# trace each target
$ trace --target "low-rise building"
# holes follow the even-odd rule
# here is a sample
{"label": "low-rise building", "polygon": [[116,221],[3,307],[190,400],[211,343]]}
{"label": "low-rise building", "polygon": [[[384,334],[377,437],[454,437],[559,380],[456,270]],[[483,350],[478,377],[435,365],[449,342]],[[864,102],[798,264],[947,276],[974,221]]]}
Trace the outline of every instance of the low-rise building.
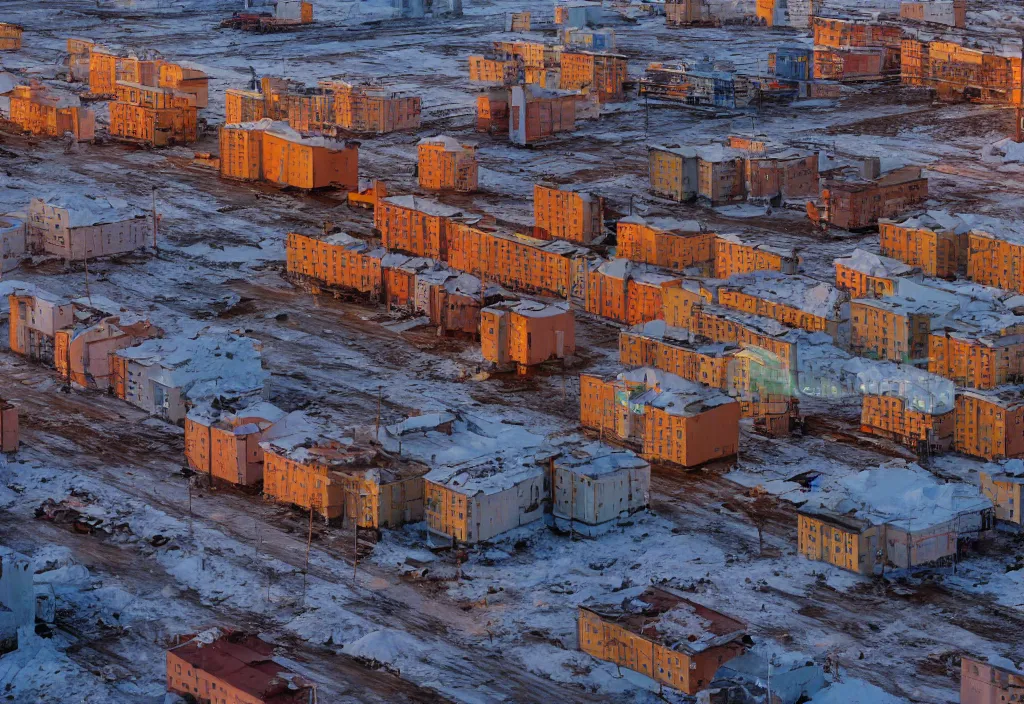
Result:
{"label": "low-rise building", "polygon": [[436,201],[411,195],[387,197],[381,200],[374,209],[374,226],[381,234],[383,246],[392,251],[399,251],[412,255],[447,261],[451,221],[472,222],[479,218],[466,217],[461,210]]}
{"label": "low-rise building", "polygon": [[679,276],[642,264],[636,264],[626,259],[614,259],[600,265],[589,273],[587,288],[586,305],[587,312],[628,325],[633,325],[663,318],[664,313],[663,290],[681,285]]}
{"label": "low-rise building", "polygon": [[258,402],[235,412],[222,411],[206,404],[194,406],[185,418],[185,457],[191,469],[224,482],[247,487],[257,486],[263,479],[263,451],[260,445],[267,430],[285,415],[283,411],[266,402]]}
{"label": "low-rise building", "polygon": [[759,271],[773,271],[789,275],[797,274],[801,260],[795,249],[775,246],[754,241],[735,234],[715,235],[714,248],[714,277],[718,279],[727,279],[738,274],[747,274]]}
{"label": "low-rise building", "polygon": [[239,404],[260,399],[268,393],[267,382],[269,374],[263,367],[260,343],[252,338],[206,332],[201,332],[196,336],[153,339],[114,353],[111,360],[114,392],[116,396],[164,420],[174,423],[184,422],[188,409],[198,403]]}
{"label": "low-rise building", "polygon": [[799,511],[798,551],[809,559],[826,562],[866,576],[883,572],[886,566],[902,569],[950,563],[973,543],[988,536],[993,526],[993,504],[970,485],[941,482],[922,468],[898,461],[878,468],[859,472],[840,480],[827,497],[814,493]]}
{"label": "low-rise building", "polygon": [[578,645],[581,651],[640,673],[659,683],[692,695],[709,686],[721,665],[744,652],[749,641],[744,623],[685,598],[681,594],[666,588],[640,586],[614,592],[608,596],[591,598],[580,605],[577,626]]}
{"label": "low-rise building", "polygon": [[917,277],[920,273],[920,269],[891,258],[874,254],[858,248],[849,255],[834,260],[836,271],[836,287],[847,292],[851,298],[873,297],[878,298],[894,295],[895,291],[895,279],[902,277]]}
{"label": "low-rise building", "polygon": [[964,655],[961,659],[960,704],[994,704],[1004,702],[1012,702],[1014,697],[1019,697],[1019,692],[1024,686],[1024,673],[981,661]]}
{"label": "low-rise building", "polygon": [[1019,459],[1010,459],[986,466],[979,474],[979,484],[982,495],[992,501],[996,519],[1020,528],[1024,527],[1024,468],[1024,463]]}
{"label": "low-rise building", "polygon": [[584,447],[576,448],[554,459],[551,483],[551,502],[556,524],[584,534],[595,534],[604,526],[621,517],[628,516],[647,507],[650,489],[650,464],[630,451],[613,449],[601,444],[594,443]]}
{"label": "low-rise building", "polygon": [[6,273],[18,267],[28,251],[26,239],[27,231],[24,213],[0,215],[0,274]]}
{"label": "low-rise building", "polygon": [[220,173],[222,177],[251,181],[264,181],[284,187],[293,187],[306,190],[335,187],[348,191],[358,191],[358,143],[332,139],[321,136],[303,136],[286,123],[265,118],[255,122],[221,126],[219,135],[220,149]]}
{"label": "low-rise building", "polygon": [[395,458],[371,446],[355,442],[350,435],[330,426],[328,422],[302,413],[292,413],[276,423],[264,433],[260,446],[264,451],[263,495],[275,502],[297,506],[331,521],[354,521],[358,528],[394,527],[423,519],[423,477],[429,468],[418,462]]}
{"label": "low-rise building", "polygon": [[9,348],[14,353],[35,361],[50,365],[54,364],[54,344],[56,332],[74,323],[76,306],[71,299],[55,295],[26,284],[24,287],[17,288],[8,296],[9,316]]}
{"label": "low-rise building", "polygon": [[[811,81],[814,77],[813,63],[814,57],[814,49],[805,45],[784,45],[778,47],[775,51],[769,53],[768,64],[768,73],[784,80],[799,81]],[[758,0],[758,10],[760,11],[762,4],[776,5],[780,0]]]}
{"label": "low-rise building", "polygon": [[919,455],[930,455],[951,450],[955,433],[954,425],[955,415],[952,404],[935,409],[916,408],[898,395],[864,395],[862,402],[861,427],[862,432],[886,438],[910,449]]}
{"label": "low-rise building", "polygon": [[34,82],[27,86],[15,86],[9,98],[10,104],[9,110],[10,120],[24,130],[34,135],[60,137],[70,132],[79,141],[89,141],[95,137],[95,117],[93,111],[82,107],[80,99],[74,95],[54,92],[41,84]]}
{"label": "low-rise building", "polygon": [[697,267],[704,271],[709,271],[715,256],[715,234],[706,231],[703,225],[695,220],[681,221],[668,218],[644,218],[638,215],[632,215],[619,220],[617,224],[617,245],[616,256],[639,263],[643,263],[680,272],[690,267]]}
{"label": "low-rise building", "polygon": [[475,144],[464,144],[448,136],[440,135],[436,137],[422,139],[418,144],[418,177],[420,187],[428,190],[464,192],[476,192],[478,185],[478,170]]}
{"label": "low-rise building", "polygon": [[62,257],[67,262],[128,253],[147,246],[152,226],[150,218],[142,211],[121,198],[59,191],[40,198],[33,198],[30,204],[26,226],[26,245],[29,252],[50,254]]}
{"label": "low-rise building", "polygon": [[20,49],[22,44],[23,27],[14,23],[4,22],[0,22],[0,51],[16,51]]}
{"label": "low-rise building", "polygon": [[535,184],[533,201],[534,207],[534,227],[535,235],[544,239],[556,238],[584,244],[589,244],[604,233],[604,199],[593,194],[570,188],[561,188],[546,184]]}
{"label": "low-rise building", "polygon": [[584,98],[579,93],[543,88],[533,85],[515,85],[510,88],[508,95],[509,138],[512,143],[523,146],[533,144],[550,138],[557,134],[574,131],[579,102]]}
{"label": "low-rise building", "polygon": [[966,27],[966,14],[967,4],[966,0],[901,0],[899,7],[901,19],[960,28]]}
{"label": "low-rise building", "polygon": [[822,192],[822,205],[820,209],[812,203],[808,203],[808,211],[812,221],[831,225],[848,230],[858,230],[875,226],[881,218],[893,218],[924,202],[928,196],[928,180],[922,176],[920,167],[907,166],[890,172],[875,179],[829,179],[824,182]]}
{"label": "low-rise building", "polygon": [[902,58],[901,79],[904,85],[924,86],[934,89],[939,99],[949,101],[964,101],[1016,105],[1021,105],[1024,88],[1021,83],[1022,59],[1020,52],[995,49],[991,47],[971,48],[954,41],[931,41],[907,38],[902,40],[901,53]]}
{"label": "low-rise building", "polygon": [[209,702],[226,701],[248,704],[316,704],[316,687],[275,658],[275,646],[254,635],[237,632],[224,632],[214,629],[169,648],[166,654],[166,674],[168,691]]}
{"label": "low-rise building", "polygon": [[575,50],[566,50],[561,53],[560,65],[561,69],[559,88],[563,90],[575,90],[588,89],[596,93],[599,103],[620,102],[625,98],[624,85],[628,78],[626,56],[604,52],[598,52]]}
{"label": "low-rise building", "polygon": [[581,425],[601,434],[638,447],[646,459],[670,462],[687,467],[734,455],[738,451],[740,408],[737,402],[719,391],[652,368],[640,368],[608,378],[587,374],[580,375]]}
{"label": "low-rise building", "polygon": [[847,299],[843,292],[829,284],[800,275],[789,275],[768,271],[759,271],[748,274],[737,275],[723,281],[715,288],[711,303],[746,313],[775,319],[788,326],[814,332],[826,332],[834,338],[838,335],[838,328],[843,316],[843,306]]}
{"label": "low-rise building", "polygon": [[480,321],[481,351],[484,359],[500,367],[514,364],[521,368],[538,364],[554,359],[563,359],[575,353],[574,314],[565,303],[548,304],[527,300],[495,304],[481,310]]}
{"label": "low-rise building", "polygon": [[925,213],[896,219],[880,218],[878,222],[882,254],[921,269],[925,275],[942,278],[953,278],[967,267],[969,226],[959,217],[943,211],[929,211]]}
{"label": "low-rise building", "polygon": [[1021,428],[1024,423],[1024,390],[1020,387],[1003,387],[995,391],[966,390],[956,395],[955,436],[954,449],[959,452],[991,461],[1024,457],[1024,433]]}

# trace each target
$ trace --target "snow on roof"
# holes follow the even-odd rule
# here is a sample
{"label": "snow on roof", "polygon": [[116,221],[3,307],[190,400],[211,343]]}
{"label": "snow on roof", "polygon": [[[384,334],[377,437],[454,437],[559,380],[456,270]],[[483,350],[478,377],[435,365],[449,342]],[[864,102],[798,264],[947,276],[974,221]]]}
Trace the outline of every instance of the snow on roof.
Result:
{"label": "snow on roof", "polygon": [[230,397],[261,392],[270,374],[263,368],[259,342],[251,338],[206,332],[194,338],[181,336],[148,340],[139,345],[117,351],[117,355],[134,363],[151,369],[150,374],[152,379],[168,387],[180,389],[192,402],[225,396]]}
{"label": "snow on roof", "polygon": [[718,389],[687,380],[662,370],[649,367],[642,367],[619,374],[616,378],[622,381],[642,384],[643,388],[636,390],[630,396],[628,404],[638,406],[649,406],[663,410],[671,415],[687,417],[695,416],[712,408],[736,402]]}
{"label": "snow on roof", "polygon": [[879,219],[879,224],[892,224],[903,228],[914,229],[927,229],[935,231],[943,231],[948,230],[960,234],[967,232],[970,228],[961,217],[943,210],[929,210],[923,213],[919,213],[896,219],[889,219],[883,218]]}
{"label": "snow on roof", "polygon": [[574,474],[591,478],[597,478],[624,470],[649,468],[649,463],[631,451],[612,447],[596,441],[574,449],[556,460],[556,468],[566,470]]}
{"label": "snow on roof", "polygon": [[621,590],[599,597],[593,597],[583,602],[580,607],[597,614],[604,620],[612,622],[641,637],[674,650],[694,654],[713,647],[725,645],[745,636],[746,626],[743,622],[687,599],[674,590],[651,586],[639,586]]}
{"label": "snow on roof", "polygon": [[953,520],[959,515],[983,511],[992,507],[992,503],[981,495],[977,487],[959,483],[943,483],[932,474],[915,464],[907,464],[900,459],[879,467],[843,477],[826,498],[822,492],[813,492],[807,506],[812,511],[817,507],[861,518],[875,524],[893,525],[907,531],[921,531]]}
{"label": "snow on roof", "polygon": [[264,118],[257,121],[224,125],[225,129],[252,131],[259,131],[271,134],[287,141],[317,148],[322,148],[332,151],[342,151],[348,147],[346,141],[330,139],[323,136],[309,136],[301,134],[284,121],[276,121],[269,118]]}
{"label": "snow on roof", "polygon": [[838,266],[842,266],[870,276],[887,278],[907,275],[919,271],[919,267],[913,267],[898,260],[883,256],[874,254],[863,249],[857,248],[849,255],[835,259],[834,263]]}
{"label": "snow on roof", "polygon": [[697,152],[695,148],[688,146],[679,146],[669,147],[658,145],[649,145],[649,150],[666,152],[671,153],[688,158],[692,158],[697,156]]}
{"label": "snow on roof", "polygon": [[693,219],[687,220],[682,220],[666,217],[651,217],[645,218],[639,215],[631,215],[618,220],[621,223],[642,225],[661,232],[665,232],[674,233],[678,232],[693,233],[705,232],[706,228],[703,223]]}
{"label": "snow on roof", "polygon": [[476,146],[471,143],[464,144],[460,141],[448,135],[436,135],[438,136],[422,138],[417,145],[426,145],[443,146],[446,151],[455,152],[460,152],[467,147],[471,148]]}
{"label": "snow on roof", "polygon": [[424,433],[434,431],[438,433],[441,426],[451,423],[455,420],[456,415],[446,412],[430,413],[411,417],[399,423],[387,426],[386,429],[389,434],[396,437],[400,437],[416,432]]}
{"label": "snow on roof", "polygon": [[718,357],[733,353],[740,348],[738,344],[725,342],[699,342],[695,340],[696,336],[693,332],[687,329],[669,326],[663,319],[640,324],[630,328],[628,332],[664,342],[671,345],[692,350],[701,354]]}
{"label": "snow on roof", "polygon": [[68,211],[68,227],[81,227],[120,222],[131,219],[147,217],[143,211],[131,205],[124,199],[107,196],[101,196],[64,191],[58,191],[32,200],[33,207],[36,203]]}
{"label": "snow on roof", "polygon": [[463,212],[461,209],[449,206],[436,200],[424,198],[413,195],[401,195],[384,198],[384,202],[392,204],[402,208],[414,210],[433,216],[452,218],[462,216]]}
{"label": "snow on roof", "polygon": [[557,302],[549,304],[529,299],[522,299],[518,301],[506,301],[488,307],[483,310],[496,311],[507,311],[534,318],[549,317],[563,314],[569,311],[569,305],[564,302]]}
{"label": "snow on roof", "polygon": [[660,286],[680,279],[679,274],[670,274],[645,264],[639,264],[628,259],[618,258],[606,262],[598,266],[598,272],[609,277],[622,280],[631,279],[639,283],[656,286]]}
{"label": "snow on roof", "polygon": [[742,292],[762,299],[784,304],[818,317],[837,321],[840,314],[839,307],[847,298],[847,294],[828,283],[819,281],[802,275],[789,275],[773,271],[760,270],[751,273],[735,275],[724,282],[725,287],[738,289]]}

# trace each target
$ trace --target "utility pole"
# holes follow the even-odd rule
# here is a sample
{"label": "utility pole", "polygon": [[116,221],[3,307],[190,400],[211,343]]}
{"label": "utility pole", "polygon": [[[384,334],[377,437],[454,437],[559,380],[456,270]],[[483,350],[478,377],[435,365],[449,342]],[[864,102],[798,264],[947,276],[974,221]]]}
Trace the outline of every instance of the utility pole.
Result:
{"label": "utility pole", "polygon": [[382,393],[383,386],[379,384],[378,389],[378,399],[376,419],[375,426],[375,439],[379,441],[379,434],[381,415]]}
{"label": "utility pole", "polygon": [[86,296],[91,306],[91,298],[89,281],[88,260],[88,248],[85,254],[84,262],[85,272],[85,286]]}
{"label": "utility pole", "polygon": [[309,518],[307,542],[305,554],[305,561],[303,575],[302,605],[304,606],[306,593],[310,550],[311,545],[313,525],[314,503],[312,500],[310,503]]}
{"label": "utility pole", "polygon": [[156,207],[156,200],[155,196],[157,189],[154,185],[152,188],[152,210],[153,232],[153,241],[154,251],[158,253],[158,219]]}

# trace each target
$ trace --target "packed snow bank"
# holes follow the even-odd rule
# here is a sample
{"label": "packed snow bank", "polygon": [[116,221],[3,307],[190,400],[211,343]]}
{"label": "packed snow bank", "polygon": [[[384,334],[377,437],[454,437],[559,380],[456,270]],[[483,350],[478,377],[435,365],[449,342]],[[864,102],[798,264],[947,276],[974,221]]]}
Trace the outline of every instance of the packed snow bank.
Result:
{"label": "packed snow bank", "polygon": [[809,704],[907,704],[907,700],[890,694],[875,686],[860,680],[853,679],[842,682],[838,682],[819,692],[810,700]]}
{"label": "packed snow bank", "polygon": [[392,629],[384,629],[377,631],[373,631],[350,643],[344,645],[344,651],[352,656],[371,659],[390,664],[398,664],[402,661],[422,655],[426,650],[426,646],[415,638],[404,632]]}

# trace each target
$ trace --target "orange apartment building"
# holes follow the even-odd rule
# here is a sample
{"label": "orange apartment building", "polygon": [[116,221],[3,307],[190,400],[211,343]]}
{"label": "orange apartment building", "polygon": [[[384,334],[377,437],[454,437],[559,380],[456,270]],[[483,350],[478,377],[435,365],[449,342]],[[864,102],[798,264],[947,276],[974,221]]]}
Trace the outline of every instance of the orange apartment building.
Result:
{"label": "orange apartment building", "polygon": [[475,144],[463,144],[451,137],[442,135],[435,137],[422,139],[418,144],[418,177],[420,187],[429,190],[462,192],[466,193],[476,191],[478,186],[478,169]]}
{"label": "orange apartment building", "polygon": [[[674,0],[665,4],[666,26],[675,27],[708,24],[713,24],[716,20],[712,17],[710,7],[705,0]],[[759,0],[758,8],[760,11],[760,2],[763,0]],[[758,11],[758,17],[762,16]]]}
{"label": "orange apartment building", "polygon": [[626,57],[618,54],[572,50],[562,51],[560,61],[561,71],[559,88],[563,90],[580,90],[587,88],[595,92],[600,103],[613,102],[620,102],[625,99],[624,84],[628,79]]}
{"label": "orange apartment building", "polygon": [[680,272],[689,267],[699,267],[705,271],[710,270],[715,254],[716,234],[705,231],[703,226],[697,221],[680,221],[664,218],[644,218],[636,214],[619,220],[617,224],[617,245],[616,256],[636,262],[648,264]]}
{"label": "orange apartment building", "polygon": [[1004,387],[998,391],[965,390],[956,395],[954,449],[959,452],[991,461],[1024,457],[1024,394],[1021,387]]}
{"label": "orange apartment building", "polygon": [[509,107],[510,93],[506,88],[487,89],[478,96],[476,104],[476,132],[496,134],[509,132]]}
{"label": "orange apartment building", "polygon": [[719,391],[652,368],[641,368],[610,377],[580,374],[581,425],[600,434],[637,447],[644,458],[691,467],[738,453],[740,404]]}
{"label": "orange apartment building", "polygon": [[594,657],[643,674],[661,684],[692,695],[708,687],[721,665],[745,652],[746,624],[687,599],[673,590],[649,586],[632,588],[583,602],[579,607],[577,635],[579,649]]}
{"label": "orange apartment building", "polygon": [[451,222],[447,264],[457,270],[472,274],[485,281],[494,283],[512,290],[536,295],[583,300],[587,298],[588,273],[593,255],[586,249],[562,240],[541,240],[516,233],[511,233],[459,222]]}
{"label": "orange apartment building", "polygon": [[681,280],[676,276],[661,272],[643,264],[636,264],[626,259],[616,259],[604,263],[589,273],[586,294],[586,308],[587,312],[622,323],[633,325],[663,318],[664,309],[663,294],[664,289],[681,285]]}
{"label": "orange apartment building", "polygon": [[90,70],[90,54],[95,43],[89,40],[73,38],[68,38],[66,44],[67,52],[69,56],[68,63],[68,82],[88,82]]}
{"label": "orange apartment building", "polygon": [[961,671],[960,704],[1001,704],[1005,702],[1013,702],[1015,697],[1019,699],[1019,693],[1024,687],[1024,674],[975,659],[964,655],[961,660]]}
{"label": "orange apartment building", "polygon": [[116,100],[109,105],[110,124],[109,131],[112,136],[143,143],[156,147],[193,143],[198,140],[198,118],[194,94],[182,92],[172,88],[153,87],[140,84],[118,81],[115,87]]}
{"label": "orange apartment building", "polygon": [[719,286],[712,302],[724,307],[745,313],[773,319],[787,326],[814,332],[825,332],[834,337],[838,334],[842,305],[846,300],[845,294],[829,284],[799,275],[786,275],[773,272],[761,271],[729,278]]}
{"label": "orange apartment building", "polygon": [[955,414],[953,407],[941,413],[930,413],[910,407],[906,400],[897,396],[887,395],[865,395],[862,400],[861,428],[862,432],[885,438],[904,446],[921,455],[929,455],[948,451],[952,446],[955,432],[954,428]]}
{"label": "orange apartment building", "polygon": [[683,335],[673,336],[675,329],[665,326],[663,320],[620,332],[619,337],[620,362],[627,367],[653,367],[688,380],[722,390],[729,388],[729,366],[732,356],[740,348],[733,344],[710,343],[706,344],[691,342]]}
{"label": "orange apartment building", "polygon": [[447,261],[451,224],[455,220],[462,222],[473,221],[473,218],[464,218],[461,210],[430,200],[411,195],[387,197],[381,200],[374,209],[374,226],[381,234],[383,246],[392,251],[399,251],[412,255]]}
{"label": "orange apartment building", "polygon": [[885,526],[876,524],[857,516],[837,513],[828,509],[804,507],[798,510],[798,552],[813,561],[821,561],[866,576],[873,576],[884,563],[884,558],[876,556],[885,550]]}
{"label": "orange apartment building", "polygon": [[916,363],[927,359],[933,314],[942,313],[934,308],[934,302],[913,300],[898,295],[879,299],[862,298],[852,300],[850,304],[851,332],[850,349],[855,355],[898,362]]}
{"label": "orange apartment building", "polygon": [[759,271],[773,271],[790,275],[796,275],[801,260],[795,249],[778,247],[771,245],[747,241],[735,234],[715,235],[714,246],[714,277],[718,279],[726,279],[738,274],[747,274]]}
{"label": "orange apartment building", "polygon": [[891,258],[877,255],[858,248],[849,255],[834,260],[836,271],[836,287],[847,292],[851,298],[875,297],[879,298],[895,294],[895,279],[902,277],[913,277],[920,274],[920,269]]}
{"label": "orange apartment building", "polygon": [[327,287],[364,294],[374,301],[382,300],[384,293],[382,260],[386,253],[384,249],[342,233],[320,237],[289,232],[286,239],[286,271],[291,276],[312,280]]}
{"label": "orange apartment building", "polygon": [[967,276],[973,281],[982,284],[1020,293],[1024,293],[1024,229],[998,228],[974,228],[967,234]]}
{"label": "orange apartment building", "polygon": [[273,183],[283,187],[293,187],[305,190],[333,187],[348,191],[358,191],[358,143],[332,139],[320,136],[312,137],[303,136],[285,123],[266,118],[256,122],[222,126],[219,133],[220,149],[220,175],[226,178]]}
{"label": "orange apartment building", "polygon": [[557,90],[547,90],[534,85],[517,85],[510,87],[508,95],[509,138],[512,143],[525,146],[551,138],[560,133],[574,131],[578,106],[583,98],[580,94]]}
{"label": "orange apartment building", "polygon": [[96,96],[114,97],[118,77],[118,68],[122,57],[112,50],[103,47],[92,45],[89,52],[89,94]]}
{"label": "orange apartment building", "polygon": [[1004,462],[987,467],[988,471],[979,472],[979,485],[982,495],[993,503],[995,516],[997,520],[1013,524],[1019,528],[1024,527],[1024,478],[1024,467],[1019,460],[1009,460]]}
{"label": "orange apartment building", "polygon": [[373,134],[382,134],[411,129],[419,129],[421,122],[421,97],[411,96],[382,86],[356,85],[340,81],[326,81],[319,84],[333,95],[334,123],[340,128],[358,133]]}
{"label": "orange apartment building", "polygon": [[139,344],[148,339],[162,336],[163,331],[144,320],[129,322],[121,322],[121,316],[108,314],[98,309],[89,309],[85,305],[76,303],[75,325],[56,331],[54,337],[54,366],[59,375],[80,388],[92,388],[105,391],[115,386],[118,379],[116,372],[116,352]]}
{"label": "orange apartment building", "polygon": [[[208,107],[208,91],[209,77],[201,70],[188,64],[161,62],[159,66],[159,79],[158,86],[173,89],[179,92],[193,95],[195,97],[194,104],[197,109],[204,109]],[[139,81],[139,83],[145,83],[144,79]]]}
{"label": "orange apartment building", "polygon": [[836,48],[869,47],[888,47],[898,49],[901,43],[903,31],[900,27],[818,16],[814,18],[812,24],[814,42],[815,46],[824,46]]}
{"label": "orange apartment building", "polygon": [[468,59],[469,69],[469,80],[474,83],[481,83],[495,85],[511,85],[524,80],[524,65],[521,59],[517,57],[505,58],[489,58],[482,55],[470,55]]}
{"label": "orange apartment building", "polygon": [[4,22],[0,22],[0,51],[16,51],[20,49],[22,44],[23,28],[19,25],[12,23]]}
{"label": "orange apartment building", "polygon": [[312,438],[308,433],[300,433],[302,445],[295,444],[296,436],[289,433],[287,418],[267,433],[261,445],[264,451],[264,496],[273,501],[310,510],[330,521],[354,520],[359,528],[393,527],[423,519],[423,476],[429,469],[425,466],[415,462],[385,458],[375,449],[325,439],[316,432]]}
{"label": "orange apartment building", "polygon": [[230,88],[225,91],[225,124],[229,125],[250,122],[255,122],[267,117],[267,102],[265,94],[258,90]]}
{"label": "orange apartment building", "polygon": [[922,176],[920,167],[907,166],[890,172],[874,180],[843,180],[829,179],[824,182],[822,193],[823,206],[819,209],[814,203],[808,203],[808,212],[813,222],[820,222],[848,230],[858,230],[876,226],[880,218],[893,218],[924,202],[928,196],[928,180]]}
{"label": "orange apartment building", "polygon": [[878,221],[882,254],[918,268],[927,276],[951,279],[966,267],[968,248],[967,227],[960,218],[938,211],[930,211],[925,214],[895,220],[883,218]]}
{"label": "orange apartment building", "polygon": [[95,135],[95,120],[93,111],[82,107],[78,96],[53,93],[36,81],[27,86],[15,86],[10,96],[9,120],[33,135],[59,137],[71,132],[78,141],[92,140]]}
{"label": "orange apartment building", "polygon": [[269,403],[260,403],[236,413],[222,413],[206,408],[191,410],[185,420],[185,456],[190,468],[195,471],[225,482],[241,486],[256,486],[263,480],[263,451],[260,445],[266,431],[284,416],[283,412]]}
{"label": "orange apartment building", "polygon": [[1022,62],[1020,51],[1002,54],[989,50],[968,48],[952,41],[920,41],[916,39],[903,39],[901,48],[903,59],[901,76],[903,85],[925,86],[934,89],[940,100],[964,101],[1018,105],[1023,103]]}
{"label": "orange apartment building", "polygon": [[592,194],[571,189],[561,189],[553,185],[534,184],[534,235],[542,239],[557,238],[588,245],[596,238],[602,236],[604,229],[604,199]]}
{"label": "orange apartment building", "polygon": [[575,354],[574,316],[567,304],[559,303],[549,305],[535,301],[523,300],[496,304],[482,309],[480,325],[481,349],[484,359],[500,367],[515,364],[519,368],[540,364],[553,359],[563,359]]}
{"label": "orange apartment building", "polygon": [[9,314],[9,348],[13,353],[50,365],[54,364],[54,341],[56,332],[72,324],[75,318],[75,305],[72,300],[55,296],[44,291],[32,289],[17,289],[8,296]]}
{"label": "orange apartment building", "polygon": [[966,331],[953,328],[932,330],[929,340],[928,371],[952,380],[959,386],[986,390],[1010,383],[1018,383],[1024,379],[1024,326],[1018,325],[994,331]]}
{"label": "orange apartment building", "polygon": [[211,704],[317,704],[316,687],[274,659],[275,646],[254,635],[230,631],[209,644],[197,637],[168,649],[166,655],[167,690],[188,697],[196,701]]}

